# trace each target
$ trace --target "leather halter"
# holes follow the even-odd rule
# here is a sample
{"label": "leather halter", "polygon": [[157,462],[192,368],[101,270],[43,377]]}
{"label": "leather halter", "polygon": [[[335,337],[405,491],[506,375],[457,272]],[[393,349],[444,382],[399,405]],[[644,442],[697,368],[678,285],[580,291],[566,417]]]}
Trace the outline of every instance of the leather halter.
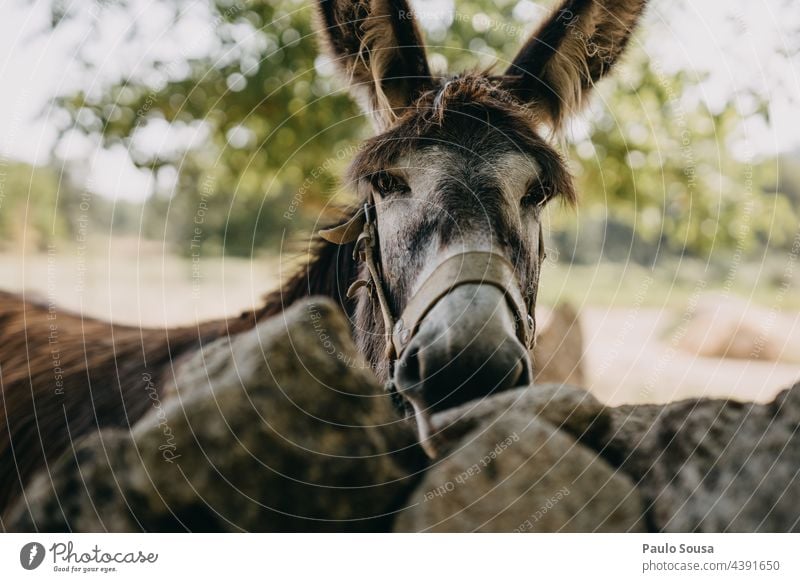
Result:
{"label": "leather halter", "polygon": [[[332,243],[342,245],[356,241],[354,259],[358,253],[367,266],[368,274],[366,279],[355,280],[346,293],[349,299],[360,289],[366,287],[372,297],[377,299],[384,321],[387,336],[386,347],[386,357],[391,361],[399,358],[416,333],[422,320],[438,301],[457,287],[468,284],[485,284],[494,286],[503,292],[514,317],[518,340],[529,349],[533,347],[535,336],[535,322],[532,315],[536,294],[532,292],[529,302],[525,300],[519,286],[516,274],[510,262],[500,254],[484,251],[468,251],[451,256],[435,268],[412,297],[396,321],[389,305],[383,283],[381,268],[377,257],[379,245],[374,201],[370,195],[370,200],[347,222],[336,227],[319,231],[320,237]],[[540,232],[539,261],[545,257]]]}

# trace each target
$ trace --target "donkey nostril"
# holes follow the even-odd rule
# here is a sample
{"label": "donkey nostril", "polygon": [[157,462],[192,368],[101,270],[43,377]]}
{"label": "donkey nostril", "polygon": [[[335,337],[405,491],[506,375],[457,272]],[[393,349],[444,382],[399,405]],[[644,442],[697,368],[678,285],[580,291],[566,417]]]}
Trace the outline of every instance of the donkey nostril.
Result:
{"label": "donkey nostril", "polygon": [[410,390],[412,391],[421,389],[421,383],[422,379],[419,349],[417,346],[411,346],[398,363],[398,367],[396,371],[396,377],[402,387],[404,392]]}

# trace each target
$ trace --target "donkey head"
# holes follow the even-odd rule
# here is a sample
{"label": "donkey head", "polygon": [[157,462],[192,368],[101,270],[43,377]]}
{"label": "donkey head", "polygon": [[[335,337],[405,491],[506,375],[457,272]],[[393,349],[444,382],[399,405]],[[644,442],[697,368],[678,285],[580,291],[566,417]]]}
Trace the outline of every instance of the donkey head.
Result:
{"label": "donkey head", "polygon": [[[429,68],[415,16],[406,0],[324,0],[319,3],[319,28],[325,49],[375,127],[377,135],[368,141],[352,163],[349,178],[373,216],[366,244],[373,244],[375,276],[371,277],[372,293],[361,293],[353,309],[356,338],[361,349],[408,406],[419,413],[441,410],[494,391],[529,383],[533,377],[528,347],[524,340],[532,335],[532,318],[543,253],[540,220],[544,205],[557,197],[573,203],[576,194],[562,157],[546,138],[557,135],[567,117],[580,109],[591,87],[619,57],[643,8],[644,0],[570,0],[562,3],[531,37],[503,74],[474,73],[435,76]],[[362,212],[347,225],[322,233],[333,242],[353,241],[366,220]],[[495,269],[512,276],[501,275],[481,281],[480,272]],[[413,324],[403,330],[404,312],[415,310]],[[451,282],[430,280],[442,278],[442,264]],[[388,353],[393,366],[381,366]],[[377,290],[386,303],[373,300]],[[461,266],[470,276],[457,276]],[[385,329],[399,319],[396,330]]]}

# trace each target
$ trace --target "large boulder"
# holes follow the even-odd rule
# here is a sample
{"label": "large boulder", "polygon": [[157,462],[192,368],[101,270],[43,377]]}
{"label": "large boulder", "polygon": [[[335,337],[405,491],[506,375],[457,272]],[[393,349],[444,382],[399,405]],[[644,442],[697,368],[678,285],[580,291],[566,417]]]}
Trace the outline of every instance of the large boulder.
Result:
{"label": "large boulder", "polygon": [[774,401],[764,405],[726,400],[693,399],[662,405],[623,406],[609,410],[612,420],[610,439],[602,441],[601,454],[614,460],[621,470],[634,479],[645,502],[648,526],[651,530],[682,532],[688,531],[715,532],[800,531],[800,382],[793,387],[780,393]]}
{"label": "large boulder", "polygon": [[584,391],[567,386],[549,385],[543,387],[518,389],[438,415],[433,419],[443,440],[452,446],[441,460],[430,467],[411,499],[408,508],[399,514],[395,527],[396,531],[438,531],[527,532],[644,531],[643,505],[631,479],[581,443],[581,439],[600,440],[607,434],[610,419],[601,404]]}
{"label": "large boulder", "polygon": [[584,391],[564,386],[546,386],[512,391],[438,415],[434,420],[449,447],[441,461],[429,468],[412,497],[410,506],[400,513],[394,527],[400,531],[612,531],[713,532],[800,531],[800,383],[764,405],[724,400],[694,399],[663,405],[604,407]]}
{"label": "large boulder", "polygon": [[677,334],[679,348],[685,352],[704,357],[743,359],[800,363],[800,318],[784,314],[777,310],[758,306],[740,298],[720,293],[708,293],[701,296],[689,304]]}
{"label": "large boulder", "polygon": [[584,344],[579,315],[576,309],[569,303],[562,303],[551,309],[541,308],[536,309],[537,331],[536,342],[531,354],[534,363],[536,384],[559,383],[583,387],[587,385],[584,361]]}

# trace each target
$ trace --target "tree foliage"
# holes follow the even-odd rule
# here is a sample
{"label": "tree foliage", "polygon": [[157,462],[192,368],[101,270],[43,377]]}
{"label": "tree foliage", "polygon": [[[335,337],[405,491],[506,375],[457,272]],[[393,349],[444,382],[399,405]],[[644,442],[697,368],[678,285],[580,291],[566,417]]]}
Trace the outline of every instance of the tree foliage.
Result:
{"label": "tree foliage", "polygon": [[[58,106],[69,115],[63,129],[101,137],[105,145],[124,144],[136,165],[152,170],[159,185],[143,216],[159,221],[179,250],[186,252],[196,236],[233,254],[247,254],[274,243],[286,232],[297,233],[316,220],[336,189],[335,178],[361,139],[369,133],[368,125],[331,74],[331,66],[318,56],[308,3],[291,0],[240,3],[235,0],[213,0],[198,13],[196,3],[159,1],[171,14],[170,27],[177,32],[193,25],[198,38],[171,51],[145,50],[134,67],[104,81],[100,89],[60,96]],[[754,158],[743,161],[730,153],[740,117],[731,103],[721,111],[709,111],[699,99],[686,101],[697,81],[686,74],[665,73],[652,65],[641,49],[633,49],[615,80],[604,81],[589,113],[580,121],[568,147],[583,200],[577,216],[555,213],[552,224],[568,248],[585,221],[622,223],[631,231],[631,240],[669,252],[707,254],[718,248],[750,247],[759,241],[788,245],[797,221],[797,199],[764,191],[763,184],[777,184],[769,169]],[[508,60],[522,43],[541,10],[527,0],[459,0],[456,11],[423,14],[433,70],[459,71]],[[61,2],[53,4],[54,29],[81,15],[71,14]],[[101,12],[126,13],[131,6],[104,3]],[[169,147],[153,147],[153,135],[167,135]],[[91,56],[84,55],[88,72],[100,66]]]}

